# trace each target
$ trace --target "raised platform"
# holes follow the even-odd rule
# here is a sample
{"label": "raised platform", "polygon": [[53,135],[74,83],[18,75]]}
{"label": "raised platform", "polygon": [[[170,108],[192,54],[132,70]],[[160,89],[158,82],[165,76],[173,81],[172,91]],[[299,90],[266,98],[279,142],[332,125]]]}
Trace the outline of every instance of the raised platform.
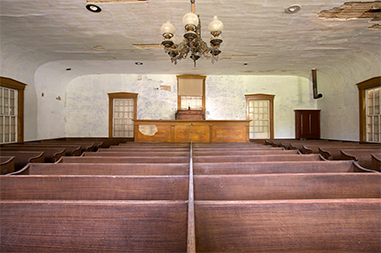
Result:
{"label": "raised platform", "polygon": [[249,124],[250,120],[134,120],[135,142],[249,142]]}

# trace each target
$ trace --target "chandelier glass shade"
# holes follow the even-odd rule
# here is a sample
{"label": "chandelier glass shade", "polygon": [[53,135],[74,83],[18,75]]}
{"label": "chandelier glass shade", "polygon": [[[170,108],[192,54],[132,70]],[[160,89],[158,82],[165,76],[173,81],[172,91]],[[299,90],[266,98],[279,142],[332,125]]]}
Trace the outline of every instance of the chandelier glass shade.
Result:
{"label": "chandelier glass shade", "polygon": [[176,30],[173,24],[168,21],[161,26],[161,33],[165,39],[161,43],[164,47],[165,52],[170,56],[171,62],[176,64],[178,60],[185,59],[189,54],[195,65],[196,65],[196,61],[201,58],[207,58],[211,59],[213,63],[218,60],[218,57],[221,52],[219,48],[221,43],[223,42],[221,35],[223,28],[223,23],[215,16],[208,26],[208,29],[211,34],[210,43],[210,47],[201,39],[201,24],[199,16],[194,13],[194,6],[195,0],[191,0],[192,11],[184,15],[182,20],[185,31],[183,41],[179,41],[179,38],[175,34]]}

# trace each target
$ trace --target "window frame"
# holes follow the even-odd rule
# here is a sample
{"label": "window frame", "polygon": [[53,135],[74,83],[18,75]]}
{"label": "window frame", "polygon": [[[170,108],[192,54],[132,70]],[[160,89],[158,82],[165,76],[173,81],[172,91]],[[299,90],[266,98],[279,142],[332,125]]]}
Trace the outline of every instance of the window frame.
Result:
{"label": "window frame", "polygon": [[[265,94],[247,94],[246,96],[245,94],[246,104],[246,119],[249,120],[250,120],[249,113],[249,101],[252,100],[265,100],[269,101],[270,117],[270,139],[274,139],[274,101],[275,95]],[[262,140],[260,139],[252,139],[255,140]],[[250,136],[250,131],[249,134]]]}
{"label": "window frame", "polygon": [[[134,99],[134,116],[133,120],[136,120],[137,118],[137,101],[138,93],[118,92],[116,93],[108,93],[109,101],[109,137],[112,138],[113,136],[113,125],[114,99]],[[135,132],[134,130],[134,134],[135,136]]]}
{"label": "window frame", "polygon": [[[178,75],[177,78],[177,94],[179,90],[179,80],[182,79],[201,79],[203,80],[202,85],[203,85],[202,90],[203,94],[202,95],[202,112],[204,116],[205,114],[205,84],[206,76],[194,75]],[[181,95],[177,95],[177,110],[181,110]]]}
{"label": "window frame", "polygon": [[24,140],[24,91],[27,84],[17,81],[13,79],[4,77],[0,77],[0,86],[11,89],[14,89],[18,91],[17,100],[17,129],[16,142],[23,142]]}
{"label": "window frame", "polygon": [[381,86],[381,76],[377,76],[366,80],[356,84],[358,88],[359,92],[359,136],[360,142],[368,142],[366,136],[366,93],[367,89],[375,88]]}

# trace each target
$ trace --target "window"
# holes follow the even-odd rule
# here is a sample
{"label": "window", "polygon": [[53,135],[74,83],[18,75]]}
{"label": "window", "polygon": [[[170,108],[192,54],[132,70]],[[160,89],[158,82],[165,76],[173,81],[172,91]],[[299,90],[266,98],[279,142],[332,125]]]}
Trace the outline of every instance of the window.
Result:
{"label": "window", "polygon": [[381,138],[380,134],[381,126],[381,119],[380,106],[381,102],[380,98],[381,92],[381,77],[375,77],[357,84],[359,90],[360,122],[360,142],[372,142],[381,143]]}
{"label": "window", "polygon": [[181,96],[181,110],[185,110],[189,109],[196,110],[202,110],[202,96]]}
{"label": "window", "polygon": [[247,120],[251,120],[249,124],[249,139],[274,139],[273,120],[273,103],[274,95],[256,94],[251,95],[245,95],[246,99],[246,106]]}
{"label": "window", "polygon": [[3,87],[0,87],[0,132],[2,133],[0,137],[0,143],[16,142],[17,130],[17,90],[7,88]]}
{"label": "window", "polygon": [[19,142],[23,142],[24,122],[24,90],[26,85],[22,83],[9,78],[0,77],[0,143]]}
{"label": "window", "polygon": [[380,110],[380,87],[376,88],[366,89],[366,116],[367,120],[366,124],[367,129],[366,140],[369,142],[381,142],[380,133],[380,124],[381,126],[380,117],[381,117]]}
{"label": "window", "polygon": [[127,137],[134,138],[134,124],[133,120],[137,118],[137,98],[138,94],[134,93],[109,93],[109,137]]}
{"label": "window", "polygon": [[186,110],[190,109],[195,110],[202,110],[204,116],[205,114],[205,82],[206,76],[188,75],[177,76],[178,84],[178,110]]}

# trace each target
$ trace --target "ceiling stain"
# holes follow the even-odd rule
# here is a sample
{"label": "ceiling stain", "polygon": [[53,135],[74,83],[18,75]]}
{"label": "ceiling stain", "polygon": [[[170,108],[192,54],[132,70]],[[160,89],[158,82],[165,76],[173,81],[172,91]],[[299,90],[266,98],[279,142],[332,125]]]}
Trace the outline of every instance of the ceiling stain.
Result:
{"label": "ceiling stain", "polygon": [[150,49],[165,48],[160,44],[132,44],[132,46],[134,46],[136,48],[141,50]]}
{"label": "ceiling stain", "polygon": [[[356,19],[364,19],[362,18],[371,19],[370,22],[377,22],[381,21],[381,1],[374,1],[372,2],[346,2],[342,5],[340,7],[336,7],[329,10],[324,10],[318,13],[318,18],[329,19],[345,20]],[[372,26],[370,27],[370,29],[380,30]]]}

